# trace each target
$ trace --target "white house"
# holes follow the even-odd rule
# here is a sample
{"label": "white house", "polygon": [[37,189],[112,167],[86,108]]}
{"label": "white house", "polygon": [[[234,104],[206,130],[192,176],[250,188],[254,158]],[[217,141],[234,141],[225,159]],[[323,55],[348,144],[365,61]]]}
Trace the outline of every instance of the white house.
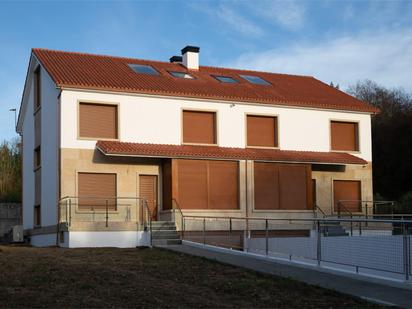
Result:
{"label": "white house", "polygon": [[[40,49],[32,49],[17,126],[23,140],[23,221],[25,233],[34,245],[89,246],[134,246],[147,244],[147,222],[174,220],[176,210],[182,215],[194,214],[239,217],[312,217],[319,209],[327,214],[337,213],[339,200],[372,200],[371,116],[377,109],[311,77],[199,66],[199,47],[187,46],[182,51],[182,56],[173,56],[169,62],[154,61]],[[344,211],[363,212],[358,204],[347,204]]]}

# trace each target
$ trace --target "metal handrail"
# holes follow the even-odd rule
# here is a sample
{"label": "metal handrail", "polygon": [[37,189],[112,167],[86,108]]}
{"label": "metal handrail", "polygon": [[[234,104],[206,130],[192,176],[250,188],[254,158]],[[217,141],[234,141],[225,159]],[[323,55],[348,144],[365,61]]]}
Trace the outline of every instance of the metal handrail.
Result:
{"label": "metal handrail", "polygon": [[[70,226],[72,219],[71,215],[72,199],[99,199],[105,201],[105,209],[104,209],[106,216],[105,221],[106,219],[106,227],[108,226],[109,216],[109,209],[108,200],[125,200],[129,199],[131,200],[142,201],[138,204],[140,208],[141,206],[142,212],[143,227],[146,231],[147,228],[146,223],[147,221],[149,229],[150,235],[150,247],[152,247],[152,215],[146,199],[139,197],[127,197],[121,196],[123,197],[114,196],[110,197],[92,196],[84,195],[86,196],[65,196],[61,198],[58,202],[58,226],[57,231],[59,232],[60,228],[60,224],[62,220],[61,216],[61,212],[60,210],[62,205],[68,207],[70,214],[68,218],[66,213],[66,223]],[[148,218],[144,219],[144,207],[146,211],[147,217]],[[140,218],[136,217],[135,219],[139,221]],[[66,202],[66,204],[62,203]]]}
{"label": "metal handrail", "polygon": [[148,204],[147,200],[142,198],[143,202],[144,206],[145,205],[148,216],[149,226],[149,235],[150,239],[149,246],[152,247],[152,215],[149,207]]}
{"label": "metal handrail", "polygon": [[291,222],[296,221],[311,222],[315,221],[326,222],[337,222],[335,221],[344,222],[369,222],[374,223],[372,222],[381,223],[401,223],[412,224],[412,220],[395,220],[373,219],[360,219],[352,218],[354,219],[334,218],[326,218],[322,219],[310,218],[271,218],[253,217],[249,217],[219,216],[209,216],[189,215],[185,215],[184,218],[203,219],[219,219],[226,220],[230,219],[235,220],[248,220],[263,221],[267,220],[272,221],[286,221]]}
{"label": "metal handrail", "polygon": [[373,214],[375,214],[375,206],[380,205],[390,205],[391,207],[391,214],[393,214],[393,209],[395,205],[396,202],[395,201],[385,200],[373,201],[375,200],[339,200],[339,202],[346,203],[350,203],[357,202],[361,204],[361,210],[362,212],[363,204],[367,213],[368,204],[371,204],[371,207],[373,211]]}
{"label": "metal handrail", "polygon": [[317,217],[317,211],[319,211],[322,215],[324,219],[325,217],[326,219],[327,215],[317,204],[314,204],[314,211],[316,219]]}
{"label": "metal handrail", "polygon": [[[173,198],[172,201],[173,208],[174,210],[174,220],[176,223],[175,210],[178,209],[179,212],[181,217],[181,225],[182,233],[182,237],[184,237],[184,232],[185,228],[184,223],[184,216],[180,206],[177,200]],[[173,207],[175,206],[176,204],[177,208]]]}
{"label": "metal handrail", "polygon": [[[338,218],[342,217],[341,216],[341,209],[343,206],[343,210],[347,213],[348,213],[351,218],[353,217],[353,213],[349,210],[347,208],[343,203],[343,202],[347,202],[349,201],[339,200],[337,204],[338,208]],[[357,200],[356,202],[358,202]]]}

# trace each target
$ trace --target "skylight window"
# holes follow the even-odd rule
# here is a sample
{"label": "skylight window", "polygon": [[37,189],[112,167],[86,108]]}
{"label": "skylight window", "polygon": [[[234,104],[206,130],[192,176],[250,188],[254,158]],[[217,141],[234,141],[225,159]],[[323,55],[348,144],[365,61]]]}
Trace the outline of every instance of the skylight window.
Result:
{"label": "skylight window", "polygon": [[194,77],[193,76],[189,74],[184,72],[170,71],[169,72],[170,74],[175,77],[179,78],[190,79],[194,79]]}
{"label": "skylight window", "polygon": [[152,67],[153,66],[147,65],[133,64],[129,64],[129,66],[134,72],[142,74],[155,75],[159,75],[159,72]]}
{"label": "skylight window", "polygon": [[261,77],[249,75],[240,75],[240,76],[248,81],[253,84],[266,85],[270,85],[270,83],[261,78]]}
{"label": "skylight window", "polygon": [[235,79],[231,77],[227,76],[212,76],[221,82],[224,83],[237,83],[239,82]]}

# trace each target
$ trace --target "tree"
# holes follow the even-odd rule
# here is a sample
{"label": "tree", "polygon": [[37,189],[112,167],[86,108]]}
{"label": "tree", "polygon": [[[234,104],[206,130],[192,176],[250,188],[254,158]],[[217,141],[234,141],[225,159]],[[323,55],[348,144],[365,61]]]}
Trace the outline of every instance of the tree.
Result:
{"label": "tree", "polygon": [[0,202],[20,202],[21,200],[22,177],[21,176],[21,157],[20,146],[17,139],[10,142],[4,141],[0,146]]}
{"label": "tree", "polygon": [[380,113],[372,117],[372,137],[373,159],[373,172],[374,192],[387,199],[397,200],[407,193],[412,191],[412,101],[412,95],[407,93],[401,89],[388,89],[370,80],[366,80],[350,86],[347,92],[361,100],[369,103],[379,108]]}

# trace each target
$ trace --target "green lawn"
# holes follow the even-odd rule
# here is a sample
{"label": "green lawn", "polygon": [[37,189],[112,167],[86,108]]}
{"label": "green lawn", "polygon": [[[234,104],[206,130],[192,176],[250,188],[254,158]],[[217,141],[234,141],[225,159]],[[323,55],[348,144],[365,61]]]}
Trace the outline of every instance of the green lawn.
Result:
{"label": "green lawn", "polygon": [[332,291],[312,286],[292,280],[261,274],[203,259],[160,249],[70,249],[0,246],[0,308],[25,307],[117,307],[127,308],[131,307],[194,308],[232,308],[236,307],[251,308],[338,308],[345,307],[356,308],[379,308],[377,306],[355,298]]}

